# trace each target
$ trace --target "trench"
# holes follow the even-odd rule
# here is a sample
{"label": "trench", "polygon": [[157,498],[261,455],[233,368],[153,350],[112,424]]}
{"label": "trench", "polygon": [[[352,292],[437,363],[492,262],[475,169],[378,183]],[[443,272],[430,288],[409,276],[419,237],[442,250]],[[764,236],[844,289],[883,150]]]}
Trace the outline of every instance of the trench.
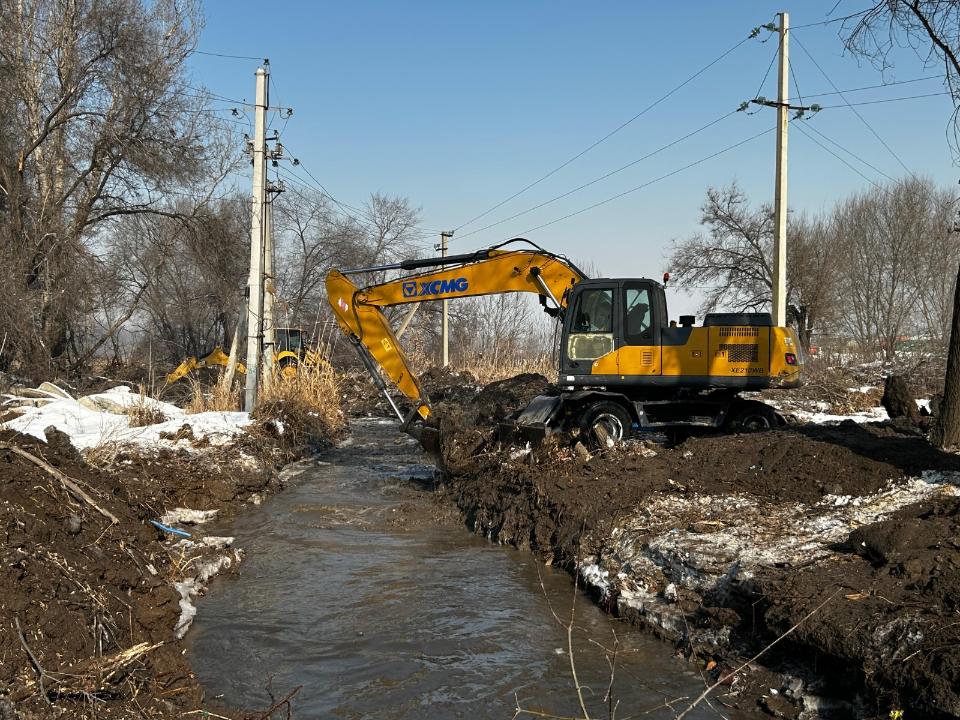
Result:
{"label": "trench", "polygon": [[[576,596],[574,642],[576,667],[591,717],[608,717],[607,688],[610,681],[609,648],[618,643],[612,690],[620,718],[650,711],[649,717],[672,717],[663,701],[672,699],[678,712],[704,689],[697,668],[674,654],[672,647],[604,613],[575,588],[569,573],[541,565],[533,556],[489,542],[456,522],[438,522],[439,507],[427,490],[436,472],[412,440],[399,433],[391,421],[355,421],[351,438],[345,444],[299,467],[300,473],[289,489],[210,532],[231,534],[248,555],[237,574],[218,579],[200,602],[198,617],[187,638],[192,665],[207,694],[232,707],[261,708],[271,705],[267,681],[278,698],[297,685],[303,685],[294,702],[294,717],[387,718],[511,718],[519,705],[560,715],[579,714],[566,647],[568,637],[551,612],[568,619]],[[703,706],[688,717],[717,717]]]}

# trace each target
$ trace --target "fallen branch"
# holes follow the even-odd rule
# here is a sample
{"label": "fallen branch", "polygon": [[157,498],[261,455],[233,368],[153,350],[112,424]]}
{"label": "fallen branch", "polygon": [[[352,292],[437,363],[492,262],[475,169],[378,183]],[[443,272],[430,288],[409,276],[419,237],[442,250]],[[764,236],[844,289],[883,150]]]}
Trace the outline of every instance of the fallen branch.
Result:
{"label": "fallen branch", "polygon": [[47,677],[56,682],[42,667],[30,648],[23,633],[17,616],[14,616],[15,627],[21,644],[27,654],[31,664],[37,674],[37,681],[43,697],[48,705],[52,704],[43,684],[44,678]]}
{"label": "fallen branch", "polygon": [[303,686],[299,685],[291,691],[283,698],[275,703],[266,710],[258,713],[254,716],[253,716],[255,720],[268,720],[277,710],[286,705],[288,710],[288,718],[289,716],[289,704],[291,699],[301,690]]}
{"label": "fallen branch", "polygon": [[714,690],[726,681],[754,662],[782,640],[791,634],[805,622],[839,594],[843,588],[838,587],[834,592],[789,629],[774,640],[753,657],[742,664],[730,673],[722,674],[718,681],[706,689],[681,713],[675,719],[681,720],[689,713]]}
{"label": "fallen branch", "polygon": [[38,466],[60,482],[70,494],[89,505],[114,524],[118,524],[120,519],[101,507],[71,479],[63,473],[31,453],[17,446],[6,443],[0,442],[0,448],[9,450]]}
{"label": "fallen branch", "polygon": [[[39,688],[42,694],[47,697],[42,681],[45,676],[58,684],[56,695],[61,697],[72,696],[92,697],[111,691],[111,687],[121,678],[127,668],[146,654],[162,646],[163,642],[151,644],[144,641],[112,655],[94,658],[73,666],[66,667],[53,673],[45,672],[39,679]],[[18,700],[30,696],[34,690],[34,682],[27,682],[18,694]]]}

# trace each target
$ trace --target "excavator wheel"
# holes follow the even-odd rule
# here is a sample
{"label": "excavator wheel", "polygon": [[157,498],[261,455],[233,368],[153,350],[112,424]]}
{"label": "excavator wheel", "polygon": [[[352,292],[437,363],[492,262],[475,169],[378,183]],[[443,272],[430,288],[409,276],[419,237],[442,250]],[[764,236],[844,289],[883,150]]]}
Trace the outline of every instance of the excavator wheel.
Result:
{"label": "excavator wheel", "polygon": [[745,401],[736,404],[731,409],[731,413],[725,424],[726,428],[733,432],[757,432],[775,429],[781,424],[776,411],[770,406],[760,401]]}
{"label": "excavator wheel", "polygon": [[601,400],[587,406],[583,410],[579,424],[581,432],[591,446],[602,448],[612,447],[630,435],[632,425],[632,421],[628,412],[622,405],[611,401]]}

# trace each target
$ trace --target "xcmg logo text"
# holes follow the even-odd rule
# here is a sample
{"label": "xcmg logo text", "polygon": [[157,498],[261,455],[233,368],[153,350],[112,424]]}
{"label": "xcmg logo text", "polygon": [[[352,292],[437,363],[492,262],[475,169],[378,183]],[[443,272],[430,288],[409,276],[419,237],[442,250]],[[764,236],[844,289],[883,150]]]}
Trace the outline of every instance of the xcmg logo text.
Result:
{"label": "xcmg logo text", "polygon": [[465,277],[456,278],[423,282],[413,281],[404,282],[402,286],[402,293],[404,298],[448,294],[446,293],[465,292],[468,288],[468,281]]}

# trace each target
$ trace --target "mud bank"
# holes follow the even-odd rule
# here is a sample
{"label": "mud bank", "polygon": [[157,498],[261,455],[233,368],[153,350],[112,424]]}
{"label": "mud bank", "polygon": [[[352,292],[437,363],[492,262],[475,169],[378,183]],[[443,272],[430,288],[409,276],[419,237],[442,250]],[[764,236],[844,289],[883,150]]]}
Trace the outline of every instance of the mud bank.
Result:
{"label": "mud bank", "polygon": [[[592,455],[565,437],[535,449],[500,446],[490,424],[541,391],[544,379],[529,375],[489,386],[467,400],[437,407],[447,488],[471,528],[492,539],[532,551],[546,561],[575,569],[606,609],[648,627],[692,656],[715,680],[726,679],[717,692],[723,703],[746,711],[758,707],[776,716],[887,716],[891,710],[905,710],[910,718],[960,716],[960,458],[934,450],[924,439],[883,424],[808,425],[753,435],[693,438],[674,447],[642,441]],[[766,671],[730,672],[786,633],[762,658]]]}
{"label": "mud bank", "polygon": [[[236,566],[242,555],[229,538],[205,537],[202,520],[231,514],[284,486],[280,467],[303,454],[303,448],[284,447],[267,432],[253,429],[228,446],[214,447],[198,440],[188,449],[119,449],[106,460],[100,451],[97,468],[87,463],[63,433],[50,429],[46,442],[14,431],[0,431],[0,630],[0,718],[172,718],[210,707],[184,655],[183,637],[195,612],[193,602],[212,576]],[[156,528],[151,520],[178,528],[191,537]],[[191,445],[189,429],[183,429],[182,442]],[[230,717],[261,717],[231,713]]]}

